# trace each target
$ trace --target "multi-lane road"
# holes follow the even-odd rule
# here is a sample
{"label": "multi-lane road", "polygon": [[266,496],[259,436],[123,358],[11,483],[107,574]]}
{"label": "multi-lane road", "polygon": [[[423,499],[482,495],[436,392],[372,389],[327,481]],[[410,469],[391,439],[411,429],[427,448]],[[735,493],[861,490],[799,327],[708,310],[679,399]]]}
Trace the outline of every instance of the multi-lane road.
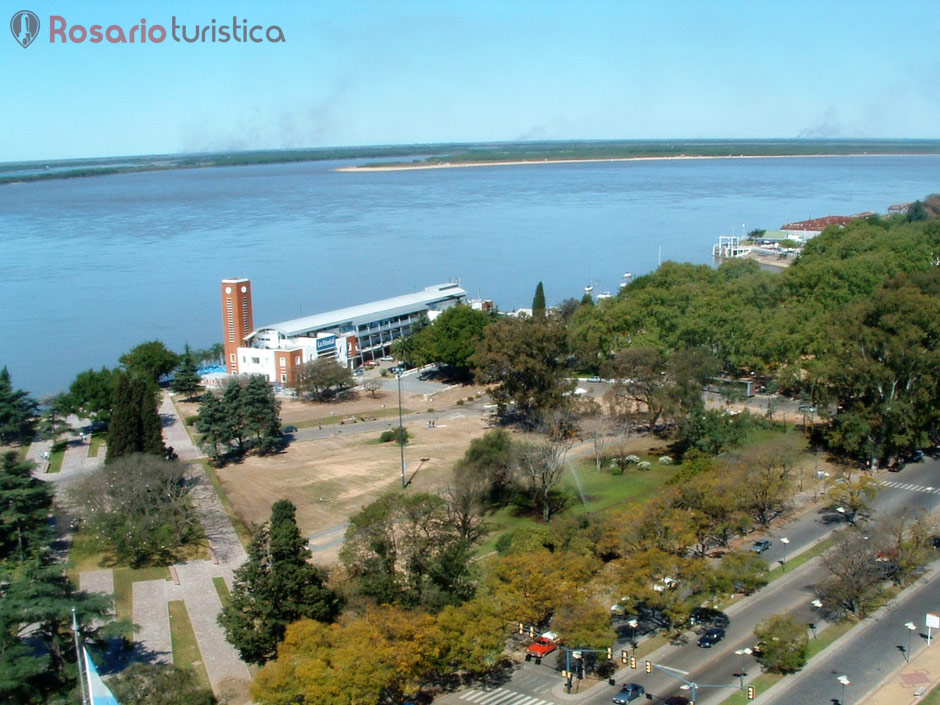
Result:
{"label": "multi-lane road", "polygon": [[[735,691],[731,688],[712,688],[707,685],[736,686],[743,670],[745,684],[761,672],[753,657],[734,652],[754,645],[753,628],[768,615],[790,611],[807,624],[819,621],[812,604],[814,584],[824,575],[819,561],[811,561],[781,577],[751,597],[743,598],[726,610],[731,620],[725,640],[710,649],[697,648],[694,636],[686,644],[665,646],[640,660],[641,670],[621,669],[616,676],[617,689],[604,683],[571,695],[564,694],[561,675],[548,658],[543,664],[523,663],[515,670],[511,679],[497,687],[475,689],[447,695],[439,700],[450,705],[545,705],[574,700],[590,705],[608,704],[622,682],[638,682],[659,699],[678,694],[691,697],[690,690],[681,688],[683,682],[658,669],[648,675],[642,671],[642,661],[648,658],[657,664],[687,672],[681,678],[699,685],[696,702],[700,705],[716,705]],[[875,686],[903,660],[909,631],[903,624],[910,622],[923,626],[926,611],[940,611],[940,570],[935,569],[920,579],[874,619],[866,621],[815,659],[804,671],[781,682],[770,692],[760,695],[756,702],[777,705],[788,703],[828,703],[841,696],[841,687],[834,674],[847,675],[851,683],[846,689],[845,702],[850,705]],[[880,475],[881,491],[874,501],[875,518],[907,511],[932,513],[940,509],[940,462],[930,459],[906,467],[902,472]],[[832,524],[832,513],[811,511],[768,532],[772,547],[761,556],[772,565],[788,559],[826,538],[839,523]],[[919,633],[911,636],[914,651],[923,640]]]}

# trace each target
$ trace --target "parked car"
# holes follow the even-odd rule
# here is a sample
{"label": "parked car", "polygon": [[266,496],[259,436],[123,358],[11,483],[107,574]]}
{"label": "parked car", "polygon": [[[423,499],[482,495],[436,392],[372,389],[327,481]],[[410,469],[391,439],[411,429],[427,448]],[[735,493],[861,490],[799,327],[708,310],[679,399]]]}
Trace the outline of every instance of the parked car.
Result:
{"label": "parked car", "polygon": [[766,539],[762,539],[754,542],[751,548],[752,551],[758,554],[760,554],[768,550],[772,546],[772,542]]}
{"label": "parked car", "polygon": [[923,460],[925,456],[924,451],[920,450],[915,450],[911,456],[911,462],[919,462]]}
{"label": "parked car", "polygon": [[282,432],[285,433],[294,433],[298,431],[298,427],[297,427],[293,425],[288,425],[283,427]]}
{"label": "parked car", "polygon": [[725,630],[720,628],[710,628],[700,638],[697,643],[699,647],[706,648],[710,648],[721,641],[725,636]]}
{"label": "parked car", "polygon": [[394,357],[390,356],[384,356],[380,358],[380,361],[385,362],[390,362],[394,361]]}
{"label": "parked car", "polygon": [[526,655],[532,657],[541,658],[556,650],[559,643],[558,635],[549,631],[535,638],[533,642],[527,647]]}
{"label": "parked car", "polygon": [[613,702],[617,705],[624,705],[645,695],[645,688],[641,685],[634,683],[625,683],[620,690],[613,698]]}

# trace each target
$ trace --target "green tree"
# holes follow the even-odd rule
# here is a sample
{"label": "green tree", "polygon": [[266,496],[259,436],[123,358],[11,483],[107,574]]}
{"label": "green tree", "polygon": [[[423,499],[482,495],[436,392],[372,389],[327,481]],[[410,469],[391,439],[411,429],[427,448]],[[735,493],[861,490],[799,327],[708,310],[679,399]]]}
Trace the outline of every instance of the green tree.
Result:
{"label": "green tree", "polygon": [[63,392],[43,399],[44,410],[38,423],[38,431],[43,438],[56,442],[61,434],[66,432],[72,427],[66,420],[71,411],[72,403],[68,395]]}
{"label": "green tree", "polygon": [[204,537],[201,524],[192,502],[193,483],[187,477],[184,465],[145,454],[130,454],[108,463],[102,471],[88,476],[72,485],[71,495],[76,504],[82,508],[88,528],[108,546],[117,562],[135,567],[147,565],[168,565],[180,559],[183,550],[186,546],[200,542]]}
{"label": "green tree", "polygon": [[715,592],[719,594],[732,594],[739,592],[747,595],[751,594],[767,584],[768,564],[752,551],[739,551],[725,554],[712,573]]}
{"label": "green tree", "polygon": [[211,391],[206,391],[202,396],[198,414],[195,424],[195,428],[200,437],[200,445],[207,452],[214,463],[220,464],[225,453],[225,449],[232,440],[231,429],[225,409],[219,396]]}
{"label": "green tree", "polygon": [[110,420],[112,410],[116,372],[103,366],[99,371],[91,369],[78,374],[69,387],[68,395],[71,402],[72,410],[81,417],[87,418],[96,423],[107,424]]}
{"label": "green tree", "polygon": [[158,410],[158,391],[150,381],[138,376],[118,373],[115,382],[111,422],[108,429],[106,462],[110,463],[116,459],[134,453],[146,453],[163,457],[166,453],[162,433],[162,424]]}
{"label": "green tree", "polygon": [[10,560],[20,562],[43,546],[48,537],[47,523],[52,501],[52,492],[49,485],[33,477],[34,463],[20,461],[15,451],[8,451],[3,456],[0,468],[0,531],[0,563]]}
{"label": "green tree", "polygon": [[329,358],[318,358],[304,364],[297,373],[296,388],[302,393],[318,401],[325,401],[333,397],[339,392],[351,388],[354,384],[352,371]]}
{"label": "green tree", "polygon": [[23,390],[13,390],[11,379],[8,369],[4,366],[0,372],[0,444],[21,443],[32,441],[38,406],[36,401]]}
{"label": "green tree", "polygon": [[171,383],[171,389],[175,392],[183,395],[187,397],[191,397],[197,393],[201,388],[201,381],[197,371],[197,367],[196,360],[187,342],[184,348],[184,352],[180,358],[179,363],[175,371],[174,377]]}
{"label": "green tree", "polygon": [[479,311],[465,305],[459,305],[449,308],[438,316],[434,322],[413,337],[418,349],[414,356],[416,361],[422,363],[439,363],[454,368],[458,375],[466,375],[471,365],[470,360],[483,336],[485,330],[493,321],[493,316],[487,312]]}
{"label": "green tree", "polygon": [[356,590],[379,603],[395,603],[413,607],[419,605],[436,610],[447,604],[456,604],[472,597],[474,588],[470,564],[472,545],[452,522],[445,502],[441,497],[425,493],[412,495],[389,494],[368,505],[350,518],[340,558]]}
{"label": "green tree", "polygon": [[336,594],[325,586],[326,576],[319,568],[309,563],[310,553],[296,523],[296,507],[288,500],[280,500],[272,505],[271,519],[255,533],[248,551],[248,560],[235,571],[230,603],[224,607],[218,618],[228,640],[239,652],[244,661],[261,665],[274,658],[289,625],[301,619],[332,621],[339,612],[340,601]]}
{"label": "green tree", "polygon": [[474,488],[489,505],[499,506],[508,502],[512,495],[514,483],[514,470],[512,450],[512,440],[507,430],[498,428],[486,432],[482,437],[471,440],[469,447],[454,468],[454,483],[458,487]]}
{"label": "green tree", "polygon": [[761,645],[760,659],[764,667],[771,672],[784,674],[797,672],[806,664],[808,647],[808,638],[805,625],[790,614],[775,614],[758,624],[754,632]]}
{"label": "green tree", "polygon": [[551,411],[565,407],[568,399],[567,393],[574,387],[565,375],[567,350],[565,328],[555,320],[538,321],[515,318],[503,318],[488,326],[476,351],[470,360],[480,383],[495,385],[490,393],[501,417],[515,417],[527,425],[535,426]]}
{"label": "green tree", "polygon": [[180,356],[167,349],[161,341],[155,340],[140,344],[120,357],[119,360],[128,372],[139,375],[155,384],[159,384],[161,378],[169,374],[176,368],[180,361]]}
{"label": "green tree", "polygon": [[546,312],[546,301],[544,292],[543,283],[539,281],[536,288],[532,304],[532,312],[533,318],[540,319],[544,319]]}
{"label": "green tree", "polygon": [[122,705],[216,705],[217,702],[211,691],[200,687],[193,672],[171,665],[156,663],[133,663],[118,674],[110,678],[107,683],[115,698]]}
{"label": "green tree", "polygon": [[280,404],[275,397],[273,389],[262,375],[253,375],[244,386],[240,397],[241,416],[244,421],[244,427],[251,447],[264,455],[276,451],[281,447],[282,437],[279,414]]}

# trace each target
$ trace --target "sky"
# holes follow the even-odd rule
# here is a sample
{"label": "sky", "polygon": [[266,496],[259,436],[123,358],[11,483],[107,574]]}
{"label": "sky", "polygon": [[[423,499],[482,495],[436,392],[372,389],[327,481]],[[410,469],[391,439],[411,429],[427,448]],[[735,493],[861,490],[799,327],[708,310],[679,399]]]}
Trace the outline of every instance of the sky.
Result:
{"label": "sky", "polygon": [[[0,17],[6,26],[17,12],[28,8],[40,19],[40,29],[30,46],[22,47],[11,31],[0,29],[0,162],[230,150],[453,142],[588,139],[791,138],[940,138],[940,32],[935,1],[699,1],[505,0],[273,0],[269,2],[0,0]],[[184,42],[170,37],[173,18],[193,36],[194,28],[236,24],[280,29],[285,42]],[[143,19],[150,33],[162,25],[168,36],[161,42],[132,43],[90,42],[92,25],[119,25],[126,37]],[[62,30],[50,42],[50,26]]]}

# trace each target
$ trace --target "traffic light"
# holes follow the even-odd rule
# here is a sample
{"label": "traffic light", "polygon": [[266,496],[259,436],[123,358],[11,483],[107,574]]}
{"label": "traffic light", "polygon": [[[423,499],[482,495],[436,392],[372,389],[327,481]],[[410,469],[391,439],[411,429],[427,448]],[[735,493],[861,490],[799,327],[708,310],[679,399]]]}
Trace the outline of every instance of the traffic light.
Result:
{"label": "traffic light", "polygon": [[520,634],[524,634],[524,627],[523,623],[519,623],[518,628],[519,635]]}
{"label": "traffic light", "polygon": [[529,636],[532,638],[536,637],[535,636],[535,628],[534,626],[530,626],[529,629]]}
{"label": "traffic light", "polygon": [[652,661],[646,659],[645,664],[645,672],[648,674],[652,673],[653,668],[652,670],[653,665]]}
{"label": "traffic light", "polygon": [[613,651],[612,647],[608,647],[607,650],[607,658],[608,660],[612,660],[613,656]]}
{"label": "traffic light", "polygon": [[630,656],[630,666],[633,670],[637,669],[637,660],[636,656]]}
{"label": "traffic light", "polygon": [[621,660],[623,664],[627,664],[628,662],[628,654],[626,650],[621,650]]}
{"label": "traffic light", "polygon": [[748,685],[746,689],[747,700],[754,700],[756,696],[756,688],[752,685]]}

